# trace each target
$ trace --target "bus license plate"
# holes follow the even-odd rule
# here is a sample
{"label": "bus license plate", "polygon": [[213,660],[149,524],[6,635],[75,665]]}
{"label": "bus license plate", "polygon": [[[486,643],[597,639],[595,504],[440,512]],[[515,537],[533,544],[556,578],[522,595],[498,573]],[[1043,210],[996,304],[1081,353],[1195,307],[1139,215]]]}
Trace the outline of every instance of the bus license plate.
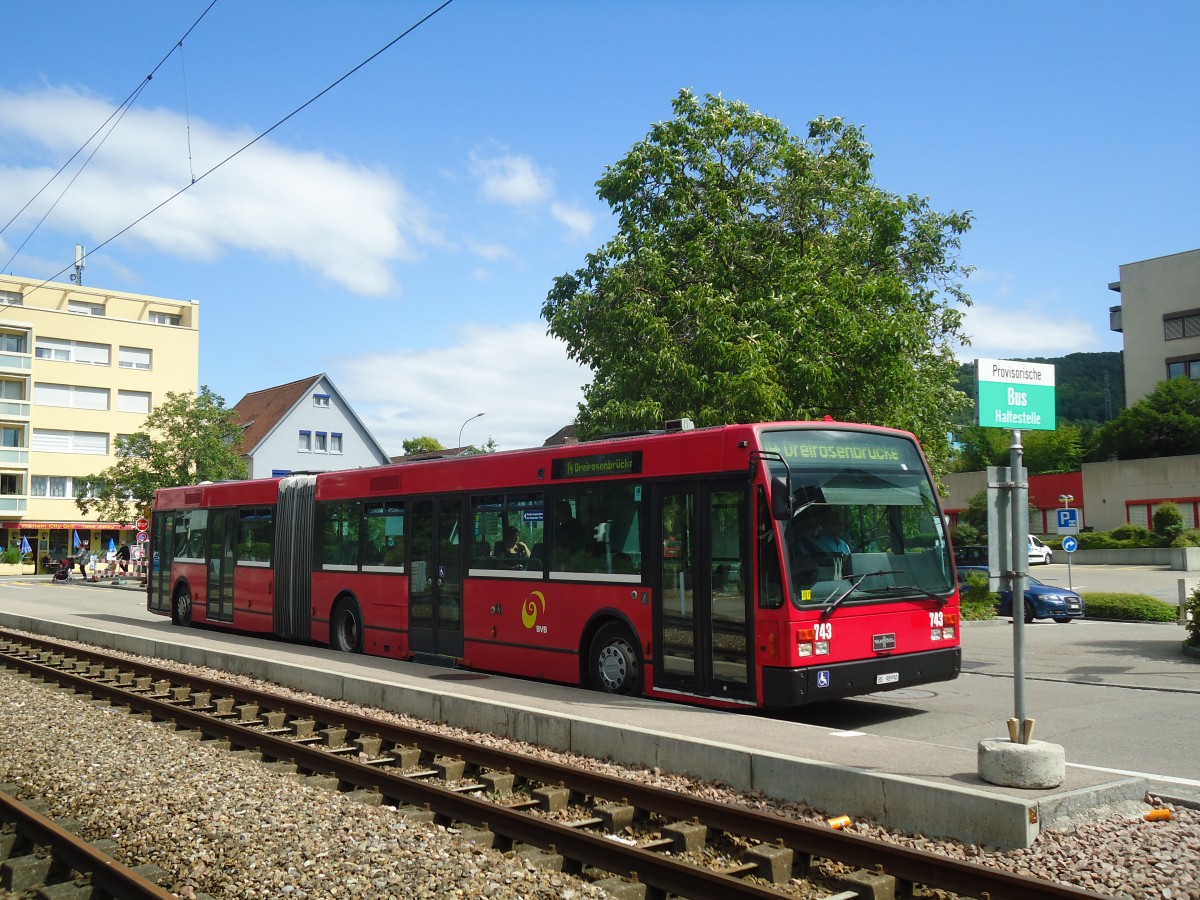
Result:
{"label": "bus license plate", "polygon": [[896,672],[877,675],[876,684],[878,685],[898,683],[899,679],[899,673]]}

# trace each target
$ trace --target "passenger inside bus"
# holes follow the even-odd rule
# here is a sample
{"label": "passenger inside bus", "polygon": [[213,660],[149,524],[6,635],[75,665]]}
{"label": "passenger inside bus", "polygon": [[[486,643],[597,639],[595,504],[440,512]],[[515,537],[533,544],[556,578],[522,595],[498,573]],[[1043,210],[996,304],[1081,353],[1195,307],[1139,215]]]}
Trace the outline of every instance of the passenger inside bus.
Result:
{"label": "passenger inside bus", "polygon": [[504,528],[502,541],[497,542],[493,550],[494,557],[509,562],[526,560],[530,558],[530,552],[528,546],[520,540],[519,531],[515,526],[508,525]]}

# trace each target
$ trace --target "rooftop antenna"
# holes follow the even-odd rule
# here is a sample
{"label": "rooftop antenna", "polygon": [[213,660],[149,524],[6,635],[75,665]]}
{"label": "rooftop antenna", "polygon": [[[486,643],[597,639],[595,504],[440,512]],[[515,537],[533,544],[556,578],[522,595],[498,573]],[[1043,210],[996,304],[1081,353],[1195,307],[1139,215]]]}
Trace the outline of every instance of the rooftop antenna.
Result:
{"label": "rooftop antenna", "polygon": [[84,267],[84,260],[85,256],[83,244],[76,244],[75,251],[75,273],[70,276],[72,282],[82,285],[82,274]]}

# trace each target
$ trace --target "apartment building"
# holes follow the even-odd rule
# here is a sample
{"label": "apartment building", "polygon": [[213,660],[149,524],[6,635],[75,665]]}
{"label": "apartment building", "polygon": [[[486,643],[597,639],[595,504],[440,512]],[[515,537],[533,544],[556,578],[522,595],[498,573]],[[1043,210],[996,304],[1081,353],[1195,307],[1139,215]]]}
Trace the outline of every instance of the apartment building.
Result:
{"label": "apartment building", "polygon": [[1122,265],[1119,281],[1110,283],[1109,288],[1121,295],[1121,303],[1110,308],[1110,329],[1122,334],[1126,404],[1131,405],[1153,391],[1159,381],[1179,377],[1200,379],[1200,249]]}
{"label": "apartment building", "polygon": [[104,522],[81,515],[74,501],[77,481],[113,465],[116,437],[139,430],[148,414],[166,393],[198,390],[198,303],[0,274],[0,528],[1,548],[20,548],[43,569],[43,561],[62,559],[84,542],[99,553],[127,541],[136,546],[136,532],[131,523]]}

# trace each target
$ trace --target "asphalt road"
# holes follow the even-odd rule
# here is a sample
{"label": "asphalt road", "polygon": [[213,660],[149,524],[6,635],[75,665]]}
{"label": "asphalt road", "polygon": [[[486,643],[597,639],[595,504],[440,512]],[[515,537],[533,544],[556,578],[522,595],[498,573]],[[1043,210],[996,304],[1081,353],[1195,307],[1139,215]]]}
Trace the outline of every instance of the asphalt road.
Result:
{"label": "asphalt road", "polygon": [[1034,565],[1029,567],[1029,574],[1046,583],[1068,587],[1078,592],[1124,592],[1146,594],[1176,606],[1179,599],[1179,582],[1183,580],[1189,592],[1200,585],[1200,572],[1172,571],[1166,567],[1145,566],[1074,565],[1058,559],[1067,555],[1056,550],[1055,562],[1049,565]]}

